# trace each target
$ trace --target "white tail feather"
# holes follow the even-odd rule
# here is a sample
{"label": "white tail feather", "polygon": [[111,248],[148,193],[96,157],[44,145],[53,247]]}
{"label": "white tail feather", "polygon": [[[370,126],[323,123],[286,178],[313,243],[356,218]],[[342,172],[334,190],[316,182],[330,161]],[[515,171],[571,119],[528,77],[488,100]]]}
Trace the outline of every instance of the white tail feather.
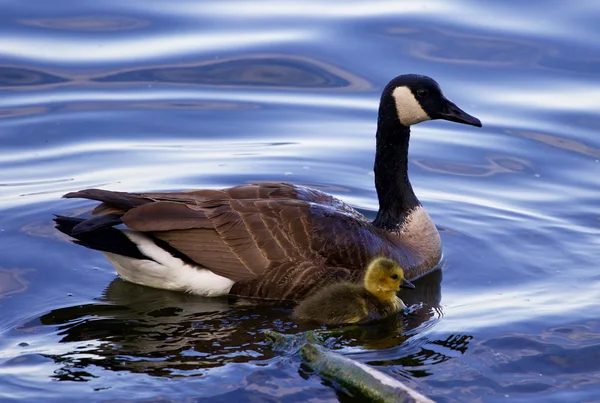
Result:
{"label": "white tail feather", "polygon": [[137,245],[138,249],[152,260],[141,260],[108,252],[104,252],[105,257],[109,260],[121,277],[130,282],[155,288],[177,291],[183,291],[208,297],[224,295],[228,294],[233,285],[234,281],[214,273],[206,269],[190,265],[172,255],[157,245],[149,238],[140,232],[129,230],[123,230],[124,234]]}

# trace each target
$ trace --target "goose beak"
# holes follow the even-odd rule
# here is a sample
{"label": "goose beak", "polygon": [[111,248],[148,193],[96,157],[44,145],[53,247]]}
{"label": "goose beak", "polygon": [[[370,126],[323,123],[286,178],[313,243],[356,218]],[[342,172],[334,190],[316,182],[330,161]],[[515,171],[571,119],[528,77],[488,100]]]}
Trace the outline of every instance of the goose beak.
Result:
{"label": "goose beak", "polygon": [[400,288],[415,289],[415,286],[409,281],[405,279],[403,279],[401,285],[400,283]]}
{"label": "goose beak", "polygon": [[441,119],[454,122],[471,125],[478,127],[482,127],[481,121],[475,117],[468,114],[461,109],[455,104],[449,100],[444,98],[445,100],[445,105],[442,112],[439,113],[438,119]]}

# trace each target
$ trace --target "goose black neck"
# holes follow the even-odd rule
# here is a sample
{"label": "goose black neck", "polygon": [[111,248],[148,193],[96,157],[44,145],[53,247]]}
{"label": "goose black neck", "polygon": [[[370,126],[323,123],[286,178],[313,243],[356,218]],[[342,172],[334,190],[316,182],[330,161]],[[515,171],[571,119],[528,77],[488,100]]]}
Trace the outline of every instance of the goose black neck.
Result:
{"label": "goose black neck", "polygon": [[380,116],[378,120],[376,143],[376,152],[374,168],[375,180],[375,185],[379,201],[379,210],[373,225],[388,230],[396,229],[403,224],[409,212],[420,204],[413,191],[408,175],[408,152],[410,136],[410,128],[401,124],[395,112],[387,114],[387,119],[380,109]]}

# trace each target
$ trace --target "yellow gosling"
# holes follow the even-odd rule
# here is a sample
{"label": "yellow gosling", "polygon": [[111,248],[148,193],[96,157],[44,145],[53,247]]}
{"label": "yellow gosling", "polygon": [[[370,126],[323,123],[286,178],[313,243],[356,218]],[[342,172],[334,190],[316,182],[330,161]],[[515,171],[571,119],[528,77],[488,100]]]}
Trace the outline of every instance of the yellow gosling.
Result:
{"label": "yellow gosling", "polygon": [[368,266],[363,279],[363,284],[357,284],[349,282],[341,282],[326,286],[304,300],[296,308],[293,315],[299,320],[316,322],[328,325],[351,323],[363,323],[384,318],[400,311],[406,305],[397,297],[396,292],[401,288],[414,288],[413,284],[404,279],[404,270],[395,261],[385,258],[376,258]]}

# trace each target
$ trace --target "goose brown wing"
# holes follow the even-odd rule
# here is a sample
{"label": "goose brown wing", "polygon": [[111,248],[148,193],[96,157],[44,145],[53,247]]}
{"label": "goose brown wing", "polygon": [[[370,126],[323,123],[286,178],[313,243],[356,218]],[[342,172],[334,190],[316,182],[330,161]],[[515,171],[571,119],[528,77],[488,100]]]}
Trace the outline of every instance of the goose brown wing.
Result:
{"label": "goose brown wing", "polygon": [[[336,198],[316,190],[280,183],[265,183],[218,190],[204,190],[174,193],[144,193],[136,194],[92,189],[69,194],[65,197],[82,197],[103,202],[97,209],[102,214],[120,212],[122,222],[132,229],[143,232],[166,242],[192,262],[241,283],[239,294],[278,298],[280,292],[302,293],[306,291],[304,285],[310,285],[316,279],[351,278],[354,272],[359,274],[373,256],[391,254],[391,245],[366,218]],[[256,292],[256,286],[265,291]]]}
{"label": "goose brown wing", "polygon": [[168,243],[197,264],[207,268],[219,275],[238,281],[261,276],[272,267],[284,262],[301,262],[319,257],[310,248],[309,228],[310,204],[304,201],[285,199],[231,200],[196,200],[196,204],[184,204],[172,202],[158,201],[133,208],[122,216],[122,222],[132,229],[147,233]]}
{"label": "goose brown wing", "polygon": [[402,265],[411,264],[411,257],[401,245],[397,245],[388,237],[386,232],[375,227],[363,216],[357,213],[349,214],[325,205],[309,204],[307,209],[302,211],[302,217],[296,224],[301,223],[307,233],[306,238],[302,231],[284,220],[276,223],[286,230],[285,234],[293,235],[293,250],[297,251],[293,260],[273,260],[268,268],[260,276],[237,282],[231,290],[232,294],[261,298],[298,300],[327,284],[343,280],[352,281],[359,281],[367,264],[375,257],[384,256],[395,259]]}

